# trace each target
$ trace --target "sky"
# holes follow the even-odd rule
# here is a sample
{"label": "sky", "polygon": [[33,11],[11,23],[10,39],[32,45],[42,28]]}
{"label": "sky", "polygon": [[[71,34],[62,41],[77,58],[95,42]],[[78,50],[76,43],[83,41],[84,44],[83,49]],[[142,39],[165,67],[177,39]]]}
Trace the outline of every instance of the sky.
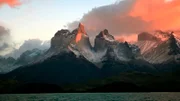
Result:
{"label": "sky", "polygon": [[57,30],[59,30],[66,27],[67,24],[73,22],[73,21],[81,19],[82,16],[89,11],[93,10],[91,9],[93,8],[106,5],[111,4],[116,2],[116,0],[25,0],[20,2],[23,3],[15,6],[13,5],[8,6],[10,5],[5,4],[0,6],[0,25],[2,25],[9,29],[12,37],[15,42],[20,42],[24,40],[33,39],[38,38],[42,40],[50,40],[53,36]]}
{"label": "sky", "polygon": [[[87,31],[89,35],[93,37],[106,28],[108,29],[110,33],[116,37],[128,37],[125,39],[135,39],[133,33],[138,33],[142,31],[150,30],[163,29],[161,30],[178,29],[179,31],[180,21],[178,17],[180,14],[179,4],[180,6],[180,0],[119,0],[75,0],[77,1],[71,0],[11,0],[0,0],[0,25],[2,25],[9,29],[10,29],[10,33],[14,42],[19,42],[30,39],[35,39],[37,38],[43,40],[50,40],[57,31],[63,28],[67,28],[72,30],[77,27],[77,23],[81,22],[84,24]],[[133,38],[127,38],[131,36]]]}

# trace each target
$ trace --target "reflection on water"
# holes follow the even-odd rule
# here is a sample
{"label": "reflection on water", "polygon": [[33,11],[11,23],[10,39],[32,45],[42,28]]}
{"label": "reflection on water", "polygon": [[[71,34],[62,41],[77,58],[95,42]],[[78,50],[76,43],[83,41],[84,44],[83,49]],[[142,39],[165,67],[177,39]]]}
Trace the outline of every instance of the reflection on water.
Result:
{"label": "reflection on water", "polygon": [[7,95],[9,94],[4,95],[0,95],[0,101],[180,101],[180,93],[64,93],[60,94],[27,94],[23,94]]}

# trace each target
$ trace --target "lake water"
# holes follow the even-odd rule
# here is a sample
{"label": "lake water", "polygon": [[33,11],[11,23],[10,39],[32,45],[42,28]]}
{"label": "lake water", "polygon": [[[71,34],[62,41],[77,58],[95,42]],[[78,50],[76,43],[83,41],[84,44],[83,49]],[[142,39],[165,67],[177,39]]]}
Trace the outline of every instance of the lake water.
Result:
{"label": "lake water", "polygon": [[21,94],[9,95],[11,94],[0,95],[0,101],[180,101],[180,93],[63,93],[61,94],[26,94]]}

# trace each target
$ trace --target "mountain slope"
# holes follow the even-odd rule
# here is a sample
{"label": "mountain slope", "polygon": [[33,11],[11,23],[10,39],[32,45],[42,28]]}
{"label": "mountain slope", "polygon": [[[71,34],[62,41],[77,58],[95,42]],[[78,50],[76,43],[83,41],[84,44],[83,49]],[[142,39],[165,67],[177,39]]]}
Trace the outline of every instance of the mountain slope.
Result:
{"label": "mountain slope", "polygon": [[25,67],[21,67],[5,75],[5,77],[6,77],[18,80],[18,81],[29,82],[35,82],[55,84],[60,84],[71,83],[80,82],[92,79],[96,79],[100,77],[101,74],[98,68],[94,65],[83,58],[82,57],[78,58],[72,53],[65,53],[54,56],[42,62],[37,64],[31,65]]}
{"label": "mountain slope", "polygon": [[110,34],[109,33],[107,29],[104,29],[106,30],[100,32],[96,37],[95,39],[95,43],[94,50],[97,52],[105,53],[104,58],[108,58],[110,57],[120,61],[129,61],[136,58],[136,57],[139,53],[138,52],[138,48],[133,45],[128,44],[127,42],[123,43],[116,41],[114,37]]}
{"label": "mountain slope", "polygon": [[[24,66],[17,69],[5,75],[4,77],[18,80],[26,83],[33,82],[60,84],[83,82],[93,79],[95,79],[117,75],[122,72],[136,71],[144,73],[148,73],[152,74],[163,71],[165,70],[157,68],[166,63],[180,61],[178,56],[180,52],[177,42],[173,35],[166,41],[162,41],[158,38],[147,33],[141,33],[139,36],[139,44],[137,45],[142,45],[141,50],[143,47],[147,48],[147,45],[151,47],[146,50],[141,56],[140,49],[136,45],[132,45],[126,42],[122,43],[116,41],[112,35],[106,29],[102,31],[97,35],[95,39],[95,43],[94,47],[92,47],[87,34],[83,25],[80,23],[77,29],[71,32],[67,30],[61,30],[57,32],[54,36],[51,41],[51,46],[48,51],[41,55],[37,62],[33,62],[33,64],[29,64],[28,66]],[[157,45],[152,42],[158,42]],[[148,43],[142,43],[146,41]]]}
{"label": "mountain slope", "polygon": [[122,72],[134,71],[150,73],[156,73],[157,71],[154,67],[147,63],[143,61],[136,61],[124,62],[114,61],[111,59],[104,61],[103,60],[103,64],[102,68],[99,68],[95,65],[87,60],[83,57],[82,56],[77,58],[75,54],[71,52],[65,52],[65,53],[57,55],[47,59],[44,61],[40,63],[27,66],[23,67],[21,67],[5,75],[3,75],[4,78],[13,79],[21,82],[28,83],[44,83],[62,85],[72,83],[86,82],[90,80],[95,80],[111,76],[113,76],[117,75]]}
{"label": "mountain slope", "polygon": [[17,66],[13,64],[17,63],[16,62],[16,60],[15,59],[11,57],[7,58],[0,57],[0,74],[6,73],[18,67],[18,64]]}
{"label": "mountain slope", "polygon": [[32,63],[38,59],[41,55],[43,55],[46,50],[32,49],[34,50],[28,50],[21,54],[19,58],[15,59],[11,57],[7,58],[5,58],[1,57],[0,60],[0,73],[4,74],[5,73],[9,72],[21,66],[25,66]]}
{"label": "mountain slope", "polygon": [[75,54],[79,56],[79,55],[84,57],[91,62],[92,62],[94,63],[99,61],[101,57],[97,57],[100,55],[97,55],[92,47],[90,42],[89,37],[85,31],[84,27],[80,22],[78,29],[77,27],[77,32],[75,40],[72,40],[69,46],[69,49],[75,53]]}
{"label": "mountain slope", "polygon": [[167,41],[165,41],[157,46],[157,47],[153,49],[147,53],[143,55],[145,60],[151,63],[156,64],[170,62],[175,61],[179,62],[179,59],[178,61],[180,54],[180,48],[178,47],[176,39],[175,39],[173,34],[171,34],[171,35]]}
{"label": "mountain slope", "polygon": [[138,35],[138,40],[135,44],[139,47],[142,55],[150,51],[155,48],[160,44],[162,43],[161,39],[160,39],[155,36],[154,36],[151,34],[147,32],[143,32]]}

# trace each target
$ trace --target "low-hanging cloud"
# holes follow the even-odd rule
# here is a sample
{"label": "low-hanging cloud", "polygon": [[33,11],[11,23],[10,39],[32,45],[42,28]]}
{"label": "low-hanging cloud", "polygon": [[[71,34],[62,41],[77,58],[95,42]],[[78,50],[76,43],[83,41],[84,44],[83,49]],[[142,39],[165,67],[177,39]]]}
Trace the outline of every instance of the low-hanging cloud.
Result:
{"label": "low-hanging cloud", "polygon": [[11,51],[13,46],[13,42],[12,41],[10,33],[9,35],[9,30],[5,29],[4,27],[0,26],[0,55],[3,55]]}
{"label": "low-hanging cloud", "polygon": [[10,57],[17,58],[24,52],[28,50],[38,49],[43,50],[45,50],[49,48],[50,46],[50,41],[43,41],[39,39],[28,39],[30,40],[25,40],[23,44],[17,49],[15,49],[10,53],[5,56],[6,57]]}
{"label": "low-hanging cloud", "polygon": [[41,50],[45,50],[49,48],[50,46],[50,41],[43,41],[39,39],[33,39],[25,40],[22,44],[21,46],[19,43],[14,43],[10,34],[10,31],[9,30],[4,28],[5,27],[0,26],[0,56],[8,57],[12,57],[17,58],[24,52],[28,50],[31,50],[36,48]]}
{"label": "low-hanging cloud", "polygon": [[180,18],[178,17],[180,14],[180,0],[124,0],[122,1],[116,2],[116,3],[105,6],[94,8],[83,16],[80,21],[75,21],[71,23],[68,24],[68,29],[72,30],[76,28],[79,22],[82,22],[85,26],[87,31],[90,36],[94,36],[98,34],[101,30],[106,29],[108,29],[110,33],[116,37],[124,37],[132,36],[132,34],[137,34],[143,31],[151,31],[159,29],[162,30],[169,30],[173,29],[174,30],[180,28]]}

